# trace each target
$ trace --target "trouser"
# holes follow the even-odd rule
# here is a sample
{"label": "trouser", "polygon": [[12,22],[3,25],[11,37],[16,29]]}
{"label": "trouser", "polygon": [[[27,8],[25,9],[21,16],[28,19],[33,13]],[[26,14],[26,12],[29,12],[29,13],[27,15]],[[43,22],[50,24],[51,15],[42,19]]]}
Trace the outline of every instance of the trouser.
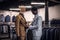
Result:
{"label": "trouser", "polygon": [[17,40],[25,40],[25,37],[17,37]]}
{"label": "trouser", "polygon": [[40,40],[40,37],[39,36],[35,36],[34,35],[33,40]]}
{"label": "trouser", "polygon": [[27,34],[29,29],[26,29],[26,40],[27,40]]}
{"label": "trouser", "polygon": [[21,36],[21,40],[25,40],[25,37],[23,36]]}
{"label": "trouser", "polygon": [[[29,37],[27,37],[28,35],[27,34],[29,32],[30,29],[28,29],[26,30],[26,40],[30,39],[29,40],[31,39],[31,40],[40,40],[41,39],[41,36],[37,36],[35,35],[33,36],[34,33],[30,31],[31,32],[31,35],[30,35],[30,33],[29,33]],[[29,38],[31,38],[29,39]],[[32,35],[32,36],[31,35]],[[31,37],[30,36],[31,36]]]}
{"label": "trouser", "polygon": [[26,31],[26,40],[33,40],[33,35],[32,30],[28,29]]}
{"label": "trouser", "polygon": [[21,40],[19,36],[17,36],[17,40]]}

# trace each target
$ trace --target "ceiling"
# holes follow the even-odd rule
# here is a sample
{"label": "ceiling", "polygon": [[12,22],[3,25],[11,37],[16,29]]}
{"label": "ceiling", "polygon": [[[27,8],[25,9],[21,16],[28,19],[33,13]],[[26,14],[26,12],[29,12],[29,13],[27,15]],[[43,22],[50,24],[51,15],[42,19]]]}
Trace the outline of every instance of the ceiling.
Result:
{"label": "ceiling", "polygon": [[[19,4],[20,5],[22,4],[25,5],[30,5],[31,2],[46,2],[43,0],[0,0],[0,10],[6,10],[4,9],[8,10],[10,8],[17,8]],[[51,6],[57,5],[60,4],[60,2],[59,4],[60,0],[49,0],[49,1],[48,5]],[[41,7],[41,8],[45,6],[38,6],[36,7]]]}

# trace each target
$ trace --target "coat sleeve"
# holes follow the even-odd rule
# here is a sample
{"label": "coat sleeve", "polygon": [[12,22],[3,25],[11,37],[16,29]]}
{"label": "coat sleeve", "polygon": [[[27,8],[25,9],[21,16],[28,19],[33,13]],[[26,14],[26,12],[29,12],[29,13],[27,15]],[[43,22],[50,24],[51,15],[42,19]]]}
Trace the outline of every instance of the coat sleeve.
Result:
{"label": "coat sleeve", "polygon": [[42,17],[40,16],[39,15],[38,20],[37,26],[41,28],[42,28]]}
{"label": "coat sleeve", "polygon": [[40,36],[42,36],[42,17],[40,16],[38,17],[38,21],[37,25],[39,29],[38,31],[40,32]]}
{"label": "coat sleeve", "polygon": [[19,21],[20,21],[18,16],[17,15],[15,24],[16,28],[16,32],[17,36],[21,36],[19,34]]}
{"label": "coat sleeve", "polygon": [[[37,19],[35,22],[37,21],[36,25],[31,25],[33,26],[29,28],[31,29],[36,29],[41,28],[42,31],[42,19],[39,15]],[[33,23],[32,22],[32,24],[33,24]]]}

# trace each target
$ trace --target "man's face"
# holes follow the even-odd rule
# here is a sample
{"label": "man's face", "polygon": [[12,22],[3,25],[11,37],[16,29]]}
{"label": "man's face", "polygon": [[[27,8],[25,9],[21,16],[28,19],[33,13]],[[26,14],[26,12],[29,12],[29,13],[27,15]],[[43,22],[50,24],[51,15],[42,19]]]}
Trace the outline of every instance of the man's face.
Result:
{"label": "man's face", "polygon": [[23,13],[18,13],[21,14],[25,14]]}
{"label": "man's face", "polygon": [[32,12],[35,16],[37,13],[37,11],[32,11]]}

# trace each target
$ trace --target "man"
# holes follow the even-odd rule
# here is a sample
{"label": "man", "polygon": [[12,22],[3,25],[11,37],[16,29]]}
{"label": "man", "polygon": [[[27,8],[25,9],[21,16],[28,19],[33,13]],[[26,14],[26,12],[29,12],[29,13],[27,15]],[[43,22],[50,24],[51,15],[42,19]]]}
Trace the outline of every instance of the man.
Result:
{"label": "man", "polygon": [[30,31],[31,29],[33,33],[33,40],[40,40],[42,35],[42,20],[41,16],[38,15],[38,12],[36,7],[32,7],[31,12],[32,10],[33,15],[35,16],[32,23],[29,27]]}
{"label": "man", "polygon": [[15,22],[16,28],[16,33],[18,37],[18,40],[25,40],[26,35],[25,28],[26,27],[28,26],[26,25],[27,23],[25,19],[23,14],[25,13],[20,12],[19,15],[16,16],[16,24]]}

